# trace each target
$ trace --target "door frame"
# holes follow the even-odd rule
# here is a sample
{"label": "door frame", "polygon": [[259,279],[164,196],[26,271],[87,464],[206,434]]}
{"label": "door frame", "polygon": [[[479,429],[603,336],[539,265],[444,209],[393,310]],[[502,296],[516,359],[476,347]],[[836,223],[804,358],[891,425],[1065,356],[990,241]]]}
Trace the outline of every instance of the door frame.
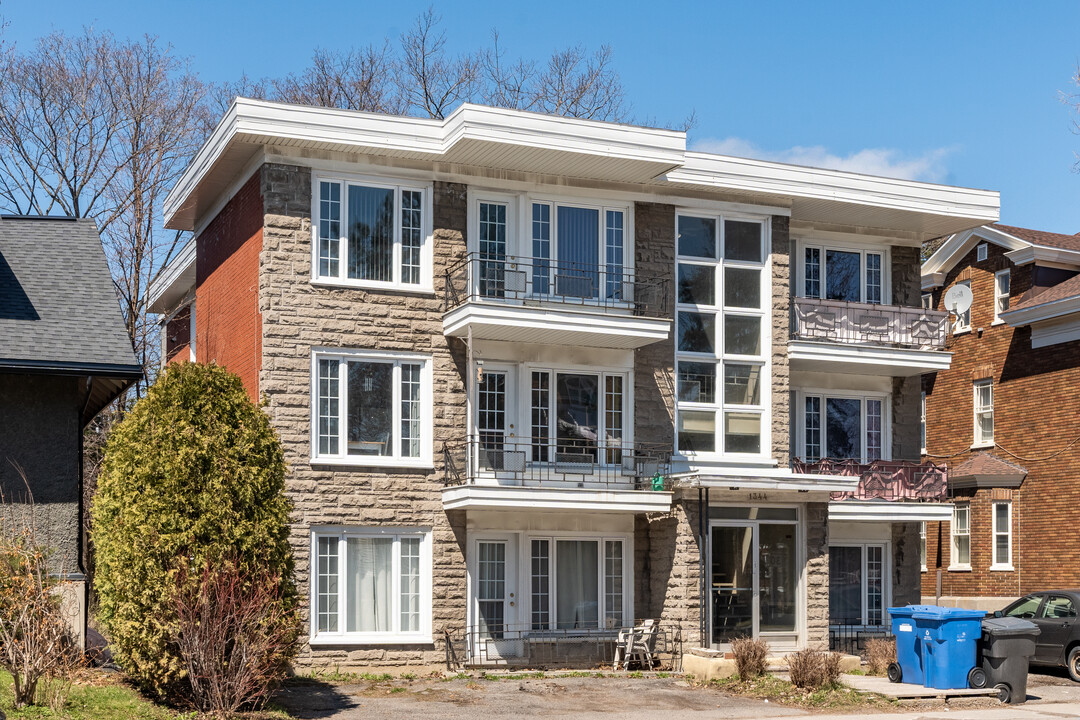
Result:
{"label": "door frame", "polygon": [[[830,552],[835,547],[860,548],[860,566],[861,580],[860,599],[861,605],[859,626],[867,628],[878,628],[887,626],[887,608],[891,605],[892,589],[891,577],[892,569],[892,561],[891,542],[886,540],[859,540],[839,540],[835,542],[830,542],[828,548]],[[881,623],[875,625],[866,623],[869,609],[867,592],[868,582],[868,556],[867,549],[872,546],[882,548],[882,605],[881,610],[882,618]],[[833,567],[830,558],[830,586]],[[830,616],[829,625],[834,626]]]}
{"label": "door frame", "polygon": [[[708,507],[744,507],[753,509],[795,509],[796,515],[795,520],[749,519],[708,519],[708,538],[706,542],[707,599],[707,633],[708,647],[716,649],[730,649],[730,643],[714,643],[713,638],[712,547],[712,531],[714,527],[752,527],[753,569],[752,621],[753,637],[769,640],[776,650],[796,649],[806,644],[807,574],[805,513],[803,505],[793,504],[762,505],[723,503]],[[759,528],[761,524],[778,525],[792,525],[795,529],[795,559],[796,571],[794,575],[796,586],[795,628],[792,632],[775,632],[761,633],[759,626],[760,616],[760,543]]]}

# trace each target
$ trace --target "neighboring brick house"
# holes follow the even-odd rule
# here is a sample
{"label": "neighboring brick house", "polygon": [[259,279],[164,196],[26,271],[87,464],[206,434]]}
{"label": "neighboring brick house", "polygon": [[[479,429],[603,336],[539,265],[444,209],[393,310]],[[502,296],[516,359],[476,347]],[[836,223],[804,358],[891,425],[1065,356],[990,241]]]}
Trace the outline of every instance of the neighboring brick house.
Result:
{"label": "neighboring brick house", "polygon": [[15,524],[33,524],[38,542],[50,551],[50,570],[62,579],[63,608],[82,645],[85,640],[87,600],[83,492],[83,431],[88,422],[142,375],[125,325],[95,222],[90,219],[0,215],[0,517]]}
{"label": "neighboring brick house", "polygon": [[952,522],[929,523],[926,528],[926,564],[922,590],[925,599],[995,610],[1030,591],[1080,586],[1080,483],[1074,467],[1074,443],[1080,435],[1080,401],[1073,387],[1080,381],[1080,237],[994,224],[950,236],[923,266],[924,303],[942,309],[944,292],[960,283],[969,286],[974,299],[970,310],[956,317],[949,346],[954,358],[950,369],[924,377],[926,457],[948,462],[950,491],[955,507]]}
{"label": "neighboring brick house", "polygon": [[[152,310],[163,314],[165,359],[217,362],[237,371],[267,411],[285,446],[294,511],[292,538],[308,628],[301,664],[435,664],[445,661],[444,629],[469,663],[532,663],[553,645],[609,648],[618,628],[649,617],[682,634],[686,647],[723,647],[738,635],[759,634],[779,650],[829,642],[831,582],[841,624],[880,629],[885,604],[917,599],[917,522],[941,517],[942,505],[901,501],[940,497],[945,476],[918,463],[918,375],[949,366],[943,314],[918,309],[918,253],[922,241],[997,219],[998,194],[690,152],[679,132],[464,105],[443,121],[237,100],[167,200],[166,226],[195,232],[195,239],[151,291]],[[830,580],[830,553],[845,570]]]}

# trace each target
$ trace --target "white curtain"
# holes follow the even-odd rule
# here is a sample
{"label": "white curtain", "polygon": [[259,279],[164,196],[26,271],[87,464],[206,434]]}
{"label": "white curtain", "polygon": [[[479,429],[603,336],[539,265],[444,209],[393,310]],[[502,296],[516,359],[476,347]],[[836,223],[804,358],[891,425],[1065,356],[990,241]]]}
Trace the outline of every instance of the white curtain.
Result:
{"label": "white curtain", "polygon": [[346,632],[389,632],[393,629],[391,620],[392,602],[392,560],[393,538],[348,538],[347,543],[347,607]]}
{"label": "white curtain", "polygon": [[564,629],[598,627],[599,610],[598,603],[598,541],[561,540],[556,543],[557,628]]}

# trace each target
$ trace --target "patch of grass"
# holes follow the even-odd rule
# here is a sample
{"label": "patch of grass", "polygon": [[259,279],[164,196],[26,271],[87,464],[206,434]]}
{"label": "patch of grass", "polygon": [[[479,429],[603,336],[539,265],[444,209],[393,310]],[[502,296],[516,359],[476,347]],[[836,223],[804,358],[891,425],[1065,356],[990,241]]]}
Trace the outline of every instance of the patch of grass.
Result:
{"label": "patch of grass", "polygon": [[397,686],[390,688],[389,692],[393,694],[402,693],[406,692],[408,690],[404,687]]}
{"label": "patch of grass", "polygon": [[657,672],[656,677],[660,679],[665,679],[670,677],[670,673],[668,672]]}
{"label": "patch of grass", "polygon": [[710,685],[730,694],[761,699],[767,699],[772,702],[806,708],[825,709],[859,709],[892,706],[896,702],[881,695],[859,692],[838,683],[826,686],[816,690],[808,691],[796,687],[790,682],[769,674],[746,681],[741,680],[737,675],[728,678],[712,680]]}
{"label": "patch of grass", "polygon": [[448,682],[456,680],[468,680],[473,677],[468,673],[463,672],[459,672],[459,673],[442,677],[442,682]]}
{"label": "patch of grass", "polygon": [[514,673],[508,673],[504,674],[481,672],[481,679],[494,681],[503,680],[542,679],[546,677],[545,672],[541,671],[536,672]]}
{"label": "patch of grass", "polygon": [[66,720],[128,720],[132,718],[151,720],[173,720],[177,714],[144,698],[135,690],[114,677],[107,677],[105,683],[96,673],[92,681],[73,683],[62,713],[55,713],[47,707],[33,706],[17,710],[13,710],[14,700],[11,676],[5,672],[0,672],[0,707],[7,718],[14,720],[50,720],[62,718]]}
{"label": "patch of grass", "polygon": [[416,679],[417,675],[414,673],[403,673],[399,676],[401,680],[402,679],[409,680],[411,681]]}
{"label": "patch of grass", "polygon": [[639,679],[644,678],[644,673],[641,671],[634,671],[627,673],[627,678]]}
{"label": "patch of grass", "polygon": [[844,674],[863,676],[867,674],[865,671],[860,668],[859,669],[847,670]]}

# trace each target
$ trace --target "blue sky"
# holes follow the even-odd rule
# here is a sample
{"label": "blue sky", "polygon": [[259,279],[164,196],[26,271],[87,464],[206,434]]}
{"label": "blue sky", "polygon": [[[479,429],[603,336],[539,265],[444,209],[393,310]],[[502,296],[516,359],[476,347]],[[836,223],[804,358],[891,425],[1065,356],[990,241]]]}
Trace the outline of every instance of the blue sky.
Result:
{"label": "blue sky", "polygon": [[[1004,223],[1067,233],[1080,232],[1080,176],[1074,170],[1080,143],[1060,94],[1074,91],[1072,76],[1080,59],[1080,2],[936,2],[884,3],[776,2],[571,2],[551,0],[537,5],[503,2],[434,2],[453,50],[485,47],[495,27],[509,53],[542,59],[558,46],[611,44],[636,117],[676,123],[694,110],[698,121],[690,136],[691,148],[1000,190]],[[397,38],[431,2],[228,2],[92,2],[88,0],[4,0],[0,14],[10,22],[5,39],[22,44],[53,29],[76,30],[87,24],[126,37],[155,33],[187,57],[206,81],[283,74],[304,68],[314,47],[342,48]]]}

